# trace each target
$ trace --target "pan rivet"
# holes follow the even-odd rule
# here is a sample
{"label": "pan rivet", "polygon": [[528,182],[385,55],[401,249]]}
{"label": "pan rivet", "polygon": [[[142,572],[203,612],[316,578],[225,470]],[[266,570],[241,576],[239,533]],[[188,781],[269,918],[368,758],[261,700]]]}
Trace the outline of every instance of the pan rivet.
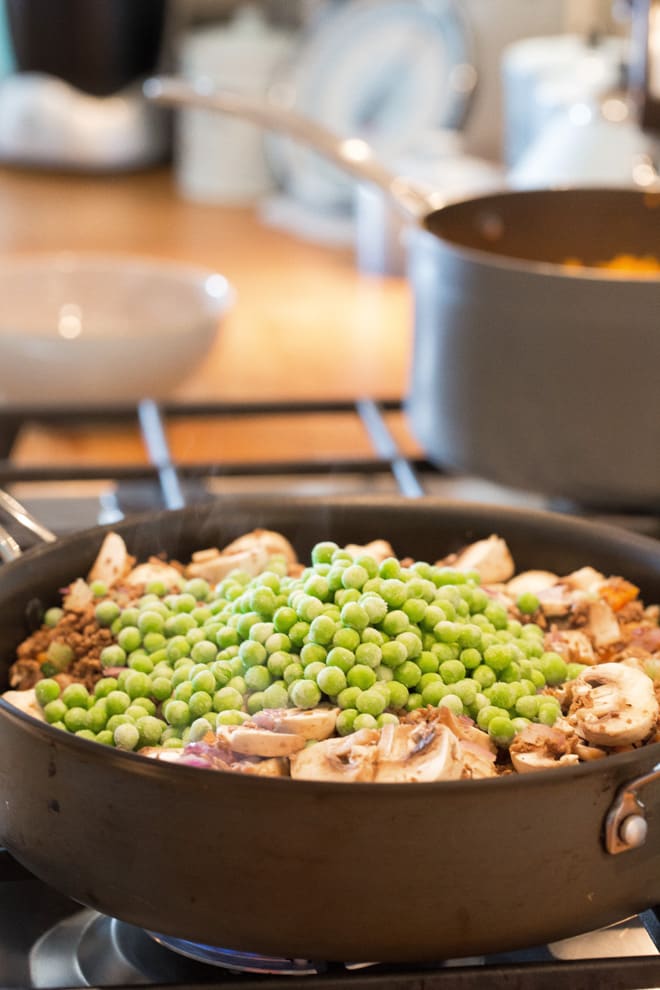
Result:
{"label": "pan rivet", "polygon": [[648,829],[648,824],[645,818],[640,815],[633,814],[625,818],[621,824],[619,830],[619,834],[622,841],[628,846],[632,848],[636,848],[642,846],[646,840]]}

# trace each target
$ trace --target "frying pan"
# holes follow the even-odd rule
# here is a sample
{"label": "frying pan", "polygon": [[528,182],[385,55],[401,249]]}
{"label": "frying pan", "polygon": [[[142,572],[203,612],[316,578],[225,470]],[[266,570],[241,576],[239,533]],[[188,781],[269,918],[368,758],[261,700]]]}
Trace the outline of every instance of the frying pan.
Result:
{"label": "frying pan", "polygon": [[660,256],[660,189],[582,189],[507,191],[447,204],[439,193],[427,195],[377,162],[364,140],[343,139],[287,108],[176,79],[157,77],[145,84],[147,96],[165,104],[198,106],[242,117],[308,144],[361,181],[376,184],[408,218],[407,258],[415,310],[414,343],[407,403],[411,426],[430,458],[444,467],[472,473],[496,482],[602,508],[633,509],[657,507],[660,497],[660,394],[655,384],[660,356],[660,276],[612,275],[596,269],[568,270],[561,263],[570,256],[591,264],[623,254]]}
{"label": "frying pan", "polygon": [[[587,764],[521,776],[425,784],[348,784],[253,777],[156,762],[73,736],[33,719],[0,699],[0,839],[20,863],[58,890],[92,908],[154,931],[241,950],[308,958],[398,961],[429,961],[538,944],[601,926],[660,901],[660,783],[659,744]],[[195,549],[223,544],[258,525],[278,529],[290,538],[303,558],[319,539],[365,542],[378,537],[389,537],[397,553],[431,560],[496,531],[507,540],[519,568],[538,567],[566,572],[586,563],[637,582],[647,602],[660,601],[660,544],[649,539],[557,515],[423,499],[226,497],[181,510],[133,518],[115,526],[139,559],[159,550],[183,560]],[[16,646],[26,633],[25,614],[58,601],[58,588],[90,568],[106,529],[97,528],[39,547],[0,568],[0,656],[4,678]]]}

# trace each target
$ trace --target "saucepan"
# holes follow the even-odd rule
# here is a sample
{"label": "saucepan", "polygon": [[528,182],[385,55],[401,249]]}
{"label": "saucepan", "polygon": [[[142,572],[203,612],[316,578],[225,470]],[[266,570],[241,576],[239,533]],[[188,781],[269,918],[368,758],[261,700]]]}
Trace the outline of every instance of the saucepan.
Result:
{"label": "saucepan", "polygon": [[543,189],[495,193],[446,204],[440,194],[426,194],[379,164],[363,140],[343,139],[287,108],[171,78],[150,79],[145,92],[163,104],[200,106],[243,117],[310,145],[360,180],[378,185],[410,220],[407,260],[415,310],[414,343],[407,402],[411,426],[431,459],[446,468],[473,473],[495,482],[593,506],[632,509],[656,507],[660,498],[660,399],[655,374],[660,358],[660,263],[656,271],[614,270],[594,266],[624,256],[660,258],[660,189]]}
{"label": "saucepan", "polygon": [[[55,888],[85,905],[153,931],[239,950],[308,958],[423,962],[544,943],[618,920],[660,901],[660,744],[655,744],[582,765],[502,778],[414,784],[338,783],[252,776],[153,761],[63,732],[0,700],[0,839],[20,863]],[[175,511],[134,517],[115,526],[138,559],[159,551],[183,561],[196,549],[225,543],[257,526],[279,530],[291,539],[302,559],[320,539],[361,543],[387,537],[399,555],[432,560],[495,531],[507,540],[519,569],[535,567],[566,573],[586,563],[637,582],[647,602],[660,602],[660,543],[619,530],[553,514],[445,502],[435,499],[226,497]],[[0,669],[4,682],[17,645],[27,635],[26,619],[58,601],[58,589],[89,569],[108,528],[98,528],[47,543],[0,567]]]}

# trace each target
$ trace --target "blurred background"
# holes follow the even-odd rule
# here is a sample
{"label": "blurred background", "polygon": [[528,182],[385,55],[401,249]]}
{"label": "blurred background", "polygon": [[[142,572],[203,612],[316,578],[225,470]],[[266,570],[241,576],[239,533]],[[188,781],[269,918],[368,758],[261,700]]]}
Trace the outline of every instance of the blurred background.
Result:
{"label": "blurred background", "polygon": [[[496,192],[574,186],[653,192],[659,188],[660,104],[660,0],[158,0],[4,0],[0,6],[0,276],[4,303],[0,321],[0,482],[35,498],[35,483],[78,481],[114,492],[119,476],[156,476],[159,464],[177,464],[196,492],[227,488],[248,463],[266,461],[272,474],[281,465],[324,463],[327,469],[406,456],[424,463],[430,445],[409,420],[405,407],[415,385],[415,305],[406,266],[410,225],[376,186],[351,180],[311,149],[240,119],[190,106],[164,107],[144,97],[144,83],[155,74],[179,78],[204,93],[216,88],[312,119],[342,139],[365,139],[382,165],[436,206]],[[488,464],[478,473],[484,485],[454,488],[463,466],[433,459],[445,492],[502,497]],[[377,442],[354,405],[364,399],[379,405],[386,431]],[[156,403],[159,444],[144,438],[143,402]],[[521,497],[546,497],[541,477]]]}

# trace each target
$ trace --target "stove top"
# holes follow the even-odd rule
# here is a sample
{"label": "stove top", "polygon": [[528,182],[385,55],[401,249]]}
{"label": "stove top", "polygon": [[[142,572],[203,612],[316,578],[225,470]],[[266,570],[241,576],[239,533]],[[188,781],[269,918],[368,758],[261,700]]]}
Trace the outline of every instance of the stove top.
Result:
{"label": "stove top", "polygon": [[[26,409],[0,412],[0,485],[13,491],[43,523],[59,534],[96,524],[115,522],[128,513],[155,508],[175,508],[222,493],[251,492],[318,494],[397,493],[412,498],[429,493],[448,498],[541,508],[558,508],[594,517],[588,509],[547,504],[543,497],[509,490],[476,479],[452,475],[405,449],[392,426],[402,407],[398,401],[314,402],[193,405],[157,404],[146,400],[133,407],[106,409]],[[660,986],[660,908],[626,920],[610,928],[549,945],[513,953],[444,961],[422,966],[387,966],[372,962],[327,963],[316,960],[276,960],[194,944],[149,933],[76,904],[30,875],[0,851],[0,988],[157,987],[282,988],[318,990],[469,990],[480,987],[509,990],[628,990]],[[217,445],[194,457],[171,450],[172,424],[178,417],[195,420],[287,420],[321,415],[343,424],[352,415],[368,439],[370,452],[356,451],[349,436],[342,454],[334,440],[330,454],[315,446],[311,456],[273,458],[260,461],[219,457]],[[145,456],[129,463],[81,462],[73,456],[48,463],[16,455],[26,428],[67,431],[82,424],[90,430],[135,429]],[[597,517],[660,538],[660,515],[610,512]],[[16,534],[24,547],[31,543],[23,531]],[[14,522],[1,520],[11,531]]]}
{"label": "stove top", "polygon": [[157,936],[73,903],[5,859],[0,862],[0,985],[4,988],[124,988],[136,986],[193,988],[201,987],[243,990],[279,988],[322,990],[469,990],[482,986],[498,990],[613,990],[660,987],[660,956],[651,935],[659,925],[655,911],[622,922],[610,928],[549,945],[513,953],[444,961],[424,966],[401,966],[355,963],[344,964],[302,960],[275,960],[265,957],[226,953],[214,964],[190,958],[187,953],[212,955],[214,950],[181,942],[171,949]]}

